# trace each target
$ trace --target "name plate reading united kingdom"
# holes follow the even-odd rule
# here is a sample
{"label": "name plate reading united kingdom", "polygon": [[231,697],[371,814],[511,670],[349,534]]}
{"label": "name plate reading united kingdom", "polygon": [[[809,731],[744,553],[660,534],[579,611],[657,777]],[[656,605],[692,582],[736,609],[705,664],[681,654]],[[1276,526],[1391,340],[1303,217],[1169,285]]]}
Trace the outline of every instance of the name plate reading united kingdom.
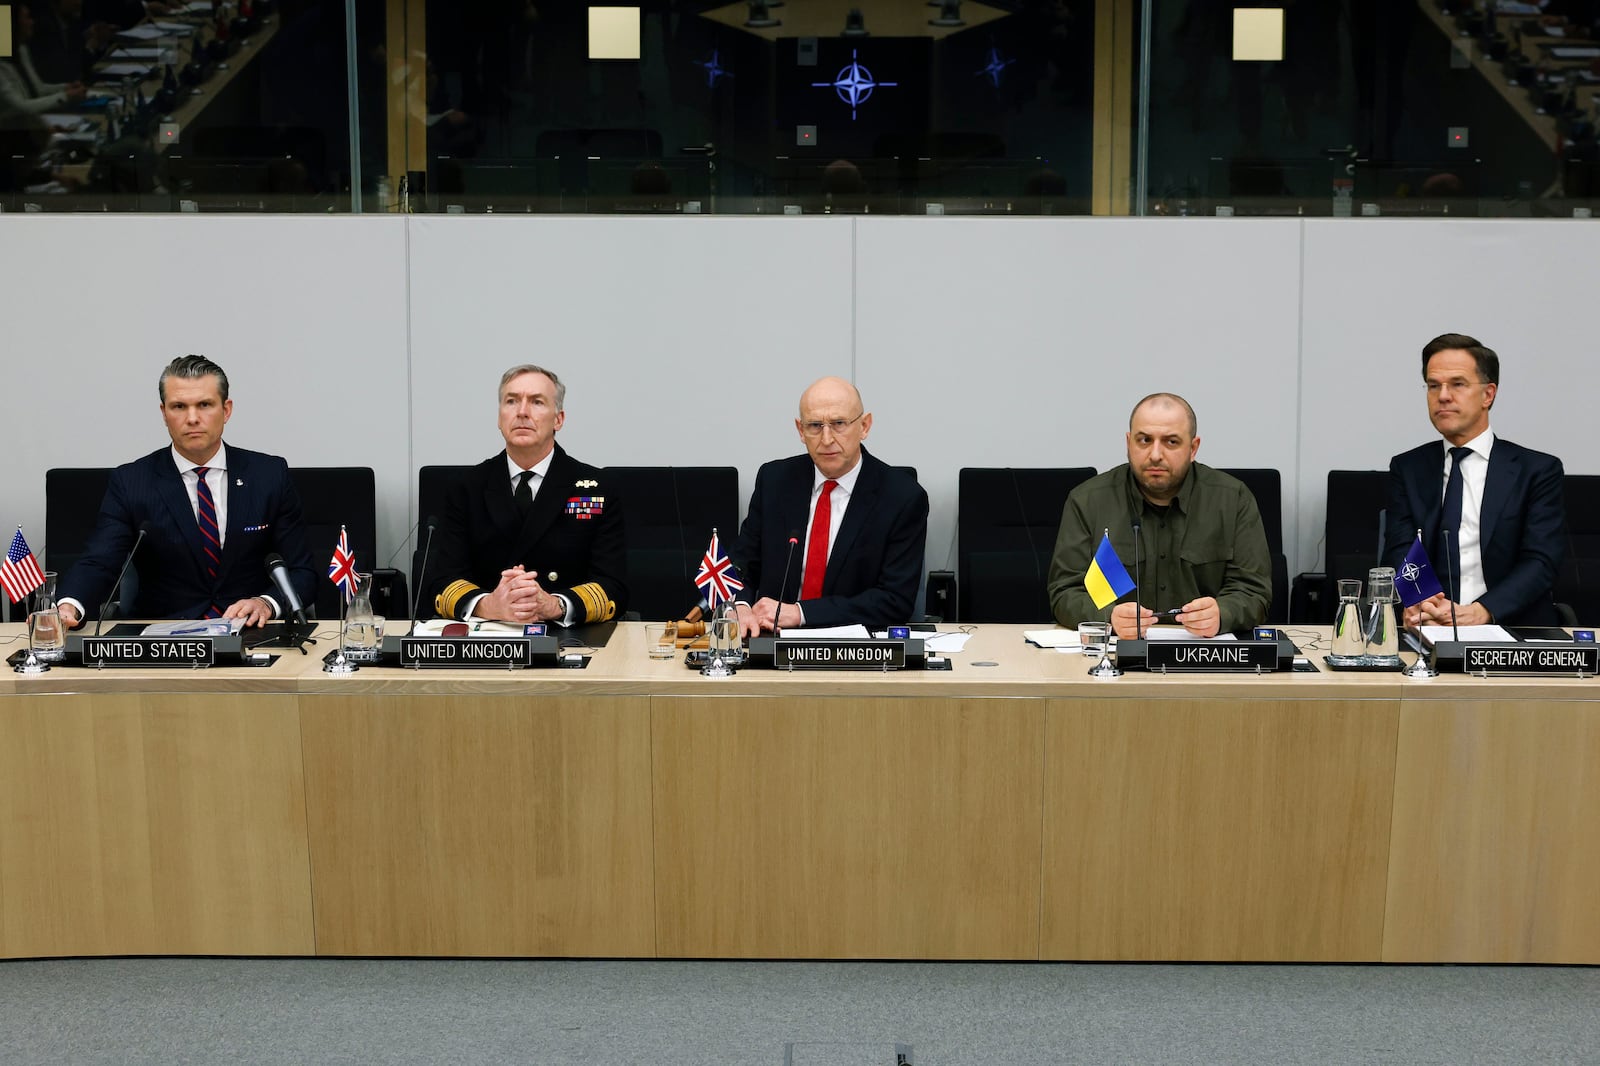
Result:
{"label": "name plate reading united kingdom", "polygon": [[906,640],[857,640],[781,638],[774,641],[774,668],[789,670],[817,669],[822,670],[871,670],[878,671],[901,670],[906,667]]}
{"label": "name plate reading united kingdom", "polygon": [[1468,644],[1463,647],[1463,672],[1481,676],[1534,675],[1549,675],[1591,677],[1600,672],[1600,645],[1580,643],[1538,644],[1511,644],[1499,643],[1483,645]]}
{"label": "name plate reading united kingdom", "polygon": [[[215,664],[217,647],[214,639],[205,637],[83,636],[78,649],[82,665],[97,667],[169,667],[206,668]],[[232,640],[233,651],[238,650],[238,638]]]}
{"label": "name plate reading united kingdom", "polygon": [[399,664],[403,667],[432,667],[509,669],[526,668],[533,664],[535,641],[555,644],[555,637],[533,638],[508,636],[491,638],[477,637],[460,638],[442,637],[401,637],[398,642]]}
{"label": "name plate reading united kingdom", "polygon": [[1277,641],[1265,640],[1197,640],[1177,641],[1160,640],[1146,642],[1146,669],[1152,672],[1238,672],[1263,673],[1277,671],[1279,646]]}

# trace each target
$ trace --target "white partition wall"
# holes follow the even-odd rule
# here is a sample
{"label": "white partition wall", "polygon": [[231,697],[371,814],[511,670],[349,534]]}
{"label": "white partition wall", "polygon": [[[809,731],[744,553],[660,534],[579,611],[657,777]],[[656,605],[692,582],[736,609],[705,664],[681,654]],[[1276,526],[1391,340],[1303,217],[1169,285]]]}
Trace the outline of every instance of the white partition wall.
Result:
{"label": "white partition wall", "polygon": [[823,373],[854,377],[877,418],[868,446],[889,462],[917,466],[933,501],[928,567],[952,563],[956,472],[963,465],[1116,465],[1131,403],[1158,388],[1184,393],[1199,411],[1203,460],[1219,466],[1271,466],[1281,470],[1290,572],[1318,567],[1327,470],[1384,466],[1392,453],[1430,438],[1416,355],[1425,340],[1447,330],[1470,332],[1502,352],[1505,373],[1493,423],[1503,435],[1562,456],[1570,473],[1600,473],[1585,444],[1591,294],[1600,228],[1569,222],[1056,219],[58,216],[0,218],[0,265],[10,453],[0,468],[0,523],[23,523],[42,549],[45,469],[125,462],[166,442],[153,395],[158,369],[176,353],[203,351],[228,369],[237,406],[227,439],[285,455],[293,465],[370,465],[377,471],[380,558],[402,549],[414,518],[415,470],[425,464],[475,462],[498,450],[493,389],[503,368],[524,361],[549,364],[570,383],[564,446],[595,464],[737,465],[747,493],[760,462],[800,450],[792,422],[800,389]]}
{"label": "white partition wall", "polygon": [[928,568],[953,567],[957,471],[964,466],[1093,466],[1102,471],[1125,461],[1124,436],[1131,407],[1154,390],[1178,392],[1196,408],[1202,441],[1200,460],[1216,466],[1276,466],[1282,473],[1286,520],[1293,515],[1296,425],[1299,231],[1291,224],[1198,219],[1178,225],[1085,219],[952,219],[936,225],[921,219],[863,219],[858,227],[857,381],[876,413],[873,439],[890,462],[916,465],[935,503],[929,533]]}
{"label": "white partition wall", "polygon": [[297,466],[371,465],[377,473],[379,545],[396,545],[406,529],[405,472],[408,462],[404,219],[366,218],[53,215],[5,217],[0,225],[0,293],[4,302],[5,406],[13,428],[11,458],[0,464],[0,523],[24,524],[32,547],[44,553],[44,473],[51,467],[119,465],[170,443],[159,413],[157,381],[161,368],[178,354],[201,353],[215,360],[229,374],[234,411],[224,439],[239,446],[280,454]]}

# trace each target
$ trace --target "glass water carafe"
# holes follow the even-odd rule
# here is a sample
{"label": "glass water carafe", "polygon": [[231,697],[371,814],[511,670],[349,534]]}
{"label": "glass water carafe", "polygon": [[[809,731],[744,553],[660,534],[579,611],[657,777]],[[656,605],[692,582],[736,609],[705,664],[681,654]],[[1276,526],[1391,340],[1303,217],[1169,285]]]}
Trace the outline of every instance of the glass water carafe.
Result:
{"label": "glass water carafe", "polygon": [[1399,623],[1394,578],[1395,572],[1392,567],[1380,567],[1369,570],[1368,585],[1368,600],[1364,626],[1366,647],[1364,660],[1370,665],[1387,667],[1400,665],[1399,646]]}
{"label": "glass water carafe", "polygon": [[51,570],[43,573],[43,583],[32,593],[32,603],[28,619],[30,647],[38,660],[48,663],[61,662],[65,656],[65,628],[59,617],[56,588],[57,574]]}
{"label": "glass water carafe", "polygon": [[1338,593],[1338,604],[1334,622],[1332,644],[1327,660],[1332,665],[1349,667],[1363,665],[1365,661],[1366,647],[1365,626],[1361,609],[1361,596],[1362,584],[1361,580],[1346,579],[1337,581]]}

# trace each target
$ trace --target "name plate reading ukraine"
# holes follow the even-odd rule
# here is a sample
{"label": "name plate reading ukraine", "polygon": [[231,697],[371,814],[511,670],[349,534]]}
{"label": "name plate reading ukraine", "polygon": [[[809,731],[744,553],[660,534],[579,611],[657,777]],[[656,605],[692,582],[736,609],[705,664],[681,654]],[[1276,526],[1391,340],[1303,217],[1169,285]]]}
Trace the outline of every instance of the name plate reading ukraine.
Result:
{"label": "name plate reading ukraine", "polygon": [[898,640],[816,640],[781,638],[774,642],[774,666],[779,669],[829,669],[902,670],[906,664],[906,642]]}
{"label": "name plate reading ukraine", "polygon": [[83,636],[81,646],[81,661],[84,666],[111,667],[153,667],[170,666],[195,668],[212,666],[215,662],[215,643],[211,638],[189,637],[103,637]]}
{"label": "name plate reading ukraine", "polygon": [[1566,644],[1501,644],[1465,645],[1463,649],[1463,669],[1465,673],[1488,676],[1546,674],[1569,676],[1585,675],[1593,676],[1600,672],[1600,645],[1578,643]]}
{"label": "name plate reading ukraine", "polygon": [[399,657],[401,666],[416,667],[433,666],[459,668],[500,668],[527,667],[532,665],[532,640],[520,637],[492,638],[406,637],[400,641]]}
{"label": "name plate reading ukraine", "polygon": [[1274,672],[1278,665],[1278,645],[1276,641],[1189,640],[1185,641],[1162,641],[1149,641],[1146,646],[1146,669],[1153,672]]}

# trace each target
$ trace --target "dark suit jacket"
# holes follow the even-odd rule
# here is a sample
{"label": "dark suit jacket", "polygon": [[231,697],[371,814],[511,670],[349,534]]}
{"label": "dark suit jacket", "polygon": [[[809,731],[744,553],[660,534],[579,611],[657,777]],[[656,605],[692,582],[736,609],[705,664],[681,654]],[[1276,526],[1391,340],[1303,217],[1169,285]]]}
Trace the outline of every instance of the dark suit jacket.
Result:
{"label": "dark suit jacket", "polygon": [[526,519],[519,516],[513,499],[504,451],[476,466],[453,487],[440,519],[429,575],[425,601],[431,603],[448,590],[453,614],[478,590],[491,593],[499,583],[501,572],[519,563],[536,575],[547,592],[564,595],[574,606],[578,623],[605,621],[625,611],[627,598],[624,522],[620,499],[607,491],[604,470],[574,460],[558,445]]}
{"label": "dark suit jacket", "polygon": [[[1480,515],[1480,549],[1487,591],[1479,600],[1498,623],[1513,625],[1556,625],[1552,591],[1564,552],[1565,516],[1562,463],[1557,457],[1534,451],[1497,437],[1491,451]],[[1394,457],[1390,464],[1384,565],[1399,567],[1420,529],[1430,555],[1438,541],[1444,486],[1445,444],[1435,441]],[[1432,561],[1443,583],[1445,564],[1441,559]]]}
{"label": "dark suit jacket", "polygon": [[135,556],[129,576],[135,588],[133,599],[123,598],[122,617],[170,619],[201,618],[212,604],[223,610],[240,599],[269,594],[286,613],[288,608],[268,576],[264,561],[273,552],[283,555],[292,583],[303,604],[312,604],[316,576],[302,522],[300,501],[282,458],[227,445],[227,526],[218,577],[206,576],[199,530],[183,481],[168,446],[114,470],[85,553],[63,579],[59,594],[82,602],[87,617],[94,618],[113,585],[142,522],[150,527]]}
{"label": "dark suit jacket", "polygon": [[[862,466],[827,564],[820,598],[800,602],[807,626],[830,626],[858,623],[874,628],[909,622],[922,576],[929,504],[927,494],[913,478],[884,464],[862,449]],[[749,510],[731,555],[746,585],[740,599],[751,604],[764,597],[793,603],[799,592],[815,467],[808,454],[763,464],[758,472]],[[799,540],[786,582],[785,571],[791,535]]]}

